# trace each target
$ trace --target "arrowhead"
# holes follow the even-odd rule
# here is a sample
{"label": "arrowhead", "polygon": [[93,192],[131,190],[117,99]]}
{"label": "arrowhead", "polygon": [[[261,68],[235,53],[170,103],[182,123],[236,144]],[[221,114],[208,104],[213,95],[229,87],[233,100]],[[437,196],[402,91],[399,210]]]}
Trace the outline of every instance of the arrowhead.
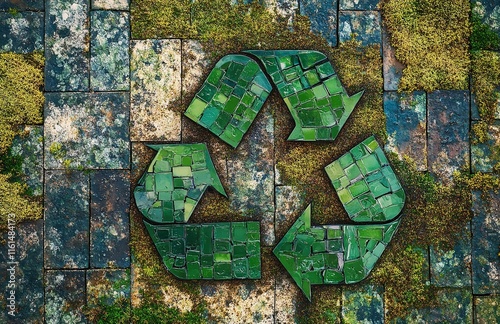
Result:
{"label": "arrowhead", "polygon": [[134,191],[134,195],[138,209],[147,219],[156,223],[184,223],[188,221],[193,212],[208,186],[212,187],[218,192],[227,197],[226,193],[219,178],[207,148],[205,144],[162,144],[148,146],[157,151],[156,155],[145,174],[143,175]]}
{"label": "arrowhead", "polygon": [[311,204],[309,204],[300,217],[299,217],[273,251],[275,255],[280,261],[299,287],[311,302],[311,285],[308,280],[303,280],[301,271],[299,272],[295,263],[295,256],[296,252],[292,250],[292,242],[294,241],[297,234],[303,233],[310,229],[311,225]]}
{"label": "arrowhead", "polygon": [[345,123],[353,111],[355,107],[364,93],[364,90],[357,93],[350,97],[348,96],[346,92],[342,95],[342,98],[345,110],[344,113],[339,122],[340,127],[342,127]]}

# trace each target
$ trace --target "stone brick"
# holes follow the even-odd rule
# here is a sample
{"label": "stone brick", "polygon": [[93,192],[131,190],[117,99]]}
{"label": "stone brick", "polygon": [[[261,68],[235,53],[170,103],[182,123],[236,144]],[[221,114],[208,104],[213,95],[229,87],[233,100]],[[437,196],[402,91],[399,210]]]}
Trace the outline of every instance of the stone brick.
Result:
{"label": "stone brick", "polygon": [[370,323],[384,323],[384,311],[383,290],[381,286],[367,285],[363,285],[356,288],[347,287],[343,290],[342,301],[342,312],[343,322],[348,323],[359,323],[365,321],[366,319],[370,319]]}
{"label": "stone brick", "polygon": [[19,11],[33,10],[34,11],[43,11],[44,9],[44,0],[0,0],[0,11],[4,10],[15,9]]}
{"label": "stone brick", "polygon": [[117,10],[129,10],[130,0],[92,0],[92,9]]}
{"label": "stone brick", "polygon": [[123,269],[114,269],[112,270],[88,270],[86,273],[86,278],[87,306],[92,307],[104,304],[111,305],[119,299],[121,298],[130,299],[130,271]]}
{"label": "stone brick", "polygon": [[386,91],[396,91],[398,88],[400,80],[402,76],[402,72],[405,66],[396,60],[395,53],[395,49],[391,45],[390,38],[386,29],[382,27],[382,38],[383,60],[383,67],[384,89]]}
{"label": "stone brick", "polygon": [[474,317],[475,323],[480,324],[484,324],[497,323],[500,318],[500,296],[496,295],[490,296],[480,296],[474,297]]}
{"label": "stone brick", "polygon": [[34,51],[43,51],[44,47],[44,16],[43,12],[21,12],[14,14],[6,12],[0,12],[0,52],[30,53]]}
{"label": "stone brick", "polygon": [[67,270],[46,271],[45,304],[45,319],[46,323],[88,323],[83,313],[86,301],[84,297],[86,293],[85,280],[85,271],[81,270],[72,271]]}
{"label": "stone brick", "polygon": [[377,10],[378,6],[379,0],[340,0],[340,2],[339,6],[340,10]]}
{"label": "stone brick", "polygon": [[300,14],[303,15],[308,16],[311,22],[311,30],[315,33],[320,35],[326,39],[331,46],[337,46],[337,12],[338,0],[301,0],[300,5]]}
{"label": "stone brick", "polygon": [[365,46],[377,44],[381,46],[381,22],[380,13],[376,11],[339,11],[339,41],[344,42],[351,39],[352,33],[357,35],[356,39],[360,41]]}
{"label": "stone brick", "polygon": [[[492,172],[495,165],[500,163],[500,159],[497,154],[493,154],[493,151],[500,147],[500,120],[495,120],[492,124],[488,126],[488,140],[484,143],[475,143],[472,140],[471,147],[471,158],[472,172]],[[476,124],[472,121],[472,125]]]}

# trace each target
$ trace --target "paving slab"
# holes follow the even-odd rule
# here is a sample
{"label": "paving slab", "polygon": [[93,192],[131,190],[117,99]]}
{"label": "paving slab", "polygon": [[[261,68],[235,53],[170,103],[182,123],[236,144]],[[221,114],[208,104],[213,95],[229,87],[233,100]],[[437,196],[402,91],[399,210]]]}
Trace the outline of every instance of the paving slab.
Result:
{"label": "paving slab", "polygon": [[[488,126],[488,133],[487,131],[488,140],[484,143],[471,143],[471,160],[472,172],[482,172],[487,173],[492,172],[494,167],[500,162],[500,157],[498,156],[498,152],[492,153],[500,147],[500,120],[495,120],[492,124]],[[472,126],[474,126],[476,122],[472,121]]]}
{"label": "paving slab", "polygon": [[362,45],[366,46],[379,44],[381,46],[381,19],[379,11],[339,11],[339,42],[344,42],[350,40],[353,34],[356,34],[356,39],[361,42]]}
{"label": "paving slab", "polygon": [[427,153],[429,171],[440,180],[446,182],[450,181],[454,171],[468,164],[469,160],[469,92],[456,90],[438,90],[428,94],[427,107],[427,111],[428,155]]}
{"label": "paving slab", "polygon": [[299,310],[297,304],[302,293],[294,281],[287,272],[280,272],[276,274],[275,305],[274,310],[275,316],[275,323],[296,323],[297,319],[296,315]]}
{"label": "paving slab", "polygon": [[[475,94],[471,92],[471,119],[474,120],[480,120],[479,109],[476,102]],[[497,103],[496,108],[494,115],[495,120],[496,119],[500,119],[500,95],[497,99]],[[500,94],[500,87],[497,87],[497,92],[499,92]]]}
{"label": "paving slab", "polygon": [[210,62],[203,50],[200,42],[196,40],[182,40],[182,47],[182,101],[187,104],[202,85],[205,78],[203,75],[204,71],[208,69]]}
{"label": "paving slab", "polygon": [[384,314],[383,287],[372,285],[361,285],[356,288],[348,286],[343,289],[342,300],[342,311],[343,323],[367,323],[384,323]]}
{"label": "paving slab", "polygon": [[298,191],[296,187],[292,186],[275,186],[275,202],[276,207],[275,216],[275,233],[276,237],[281,238],[283,237],[301,214],[306,207],[304,193]]}
{"label": "paving slab", "polygon": [[500,193],[487,192],[483,198],[480,192],[473,192],[473,207],[474,217],[472,221],[472,288],[474,294],[487,294],[500,293],[500,259],[498,255],[500,244],[500,218],[497,216],[500,215]]}
{"label": "paving slab", "polygon": [[283,17],[288,17],[289,19],[290,24],[295,14],[299,9],[299,0],[264,0],[264,2],[267,8],[274,10],[279,15]]}
{"label": "paving slab", "polygon": [[491,0],[476,0],[470,2],[475,3],[474,10],[481,18],[482,22],[488,25],[494,31],[500,36],[500,5],[497,1]]}
{"label": "paving slab", "polygon": [[18,12],[14,13],[6,12],[0,12],[0,52],[30,53],[34,51],[42,51],[44,48],[44,16],[43,12]]}
{"label": "paving slab", "polygon": [[45,37],[46,47],[45,56],[46,60],[45,65],[45,91],[89,91],[89,85],[89,0],[54,0],[46,2],[45,29]]}
{"label": "paving slab", "polygon": [[245,216],[260,220],[262,233],[263,245],[269,246],[274,244],[274,213],[275,209],[274,198],[274,119],[270,111],[269,105],[265,105],[259,114],[238,148],[234,153],[229,156],[227,164],[228,172],[228,186],[231,208]]}
{"label": "paving slab", "polygon": [[14,9],[20,11],[25,11],[29,10],[36,11],[43,11],[44,9],[44,0],[0,0],[0,11],[5,10]]}
{"label": "paving slab", "polygon": [[500,296],[496,295],[492,295],[490,296],[480,296],[474,297],[474,317],[475,323],[480,324],[484,324],[497,323],[500,318]]}
{"label": "paving slab", "polygon": [[92,0],[92,9],[96,9],[115,10],[125,10],[123,11],[129,10],[130,0]]}
{"label": "paving slab", "polygon": [[308,16],[311,22],[311,30],[315,33],[320,35],[326,39],[331,46],[337,46],[337,14],[338,0],[301,0],[300,5],[300,15]]}
{"label": "paving slab", "polygon": [[44,246],[44,264],[46,269],[75,268],[88,268],[89,264],[89,183],[88,176],[81,172],[77,171],[69,173],[64,171],[46,171],[45,178],[45,223],[44,231],[45,235]]}
{"label": "paving slab", "polygon": [[46,285],[45,290],[45,319],[46,323],[88,323],[83,313],[86,301],[85,293],[85,271],[81,270],[55,270],[51,271],[46,271],[46,276],[45,281]]}
{"label": "paving slab", "polygon": [[339,7],[340,10],[377,10],[378,6],[379,0],[340,0]]}
{"label": "paving slab", "polygon": [[33,196],[41,196],[43,192],[43,126],[24,126],[24,129],[21,131],[22,135],[14,138],[11,148],[11,154],[22,157],[22,172],[25,176],[24,180],[30,189]]}
{"label": "paving slab", "polygon": [[128,126],[129,116],[129,98],[126,92],[118,93],[47,93],[44,112],[45,162],[45,167],[49,169],[77,169],[81,168],[90,169],[129,169],[130,163],[129,130]]}
{"label": "paving slab", "polygon": [[384,92],[384,110],[386,117],[386,129],[388,136],[387,144],[384,149],[397,153],[400,158],[406,155],[412,158],[416,163],[418,171],[423,171],[427,170],[427,132],[426,125],[427,121],[426,106],[426,93],[420,91],[408,94],[404,93],[390,92]]}
{"label": "paving slab", "polygon": [[91,307],[104,304],[111,305],[119,299],[130,299],[130,270],[122,269],[101,269],[97,270],[88,270],[86,273],[86,284],[87,306]]}
{"label": "paving slab", "polygon": [[123,268],[130,267],[130,256],[129,241],[130,237],[129,224],[130,192],[130,171],[102,170],[91,174],[90,179],[91,194],[90,217],[91,221],[90,230],[90,264],[91,268],[103,268],[114,267]]}
{"label": "paving slab", "polygon": [[391,45],[390,41],[390,37],[386,29],[387,28],[382,28],[382,40],[383,62],[384,91],[394,91],[398,90],[399,83],[402,76],[402,72],[404,68],[404,65],[398,61],[395,56],[395,49]]}
{"label": "paving slab", "polygon": [[111,11],[91,11],[91,49],[90,72],[90,85],[92,90],[97,91],[108,91],[129,90],[129,40],[130,26],[129,13],[125,12]]}
{"label": "paving slab", "polygon": [[436,248],[431,246],[430,251],[430,267],[431,283],[436,286],[441,287],[454,287],[458,288],[465,287],[470,287],[471,283],[471,271],[470,267],[471,255],[471,232],[470,225],[467,225],[461,234],[459,239],[452,249],[446,250]]}
{"label": "paving slab", "polygon": [[179,107],[181,98],[181,41],[176,39],[160,40],[148,40],[131,41],[131,141],[179,141],[181,129],[181,116]]}

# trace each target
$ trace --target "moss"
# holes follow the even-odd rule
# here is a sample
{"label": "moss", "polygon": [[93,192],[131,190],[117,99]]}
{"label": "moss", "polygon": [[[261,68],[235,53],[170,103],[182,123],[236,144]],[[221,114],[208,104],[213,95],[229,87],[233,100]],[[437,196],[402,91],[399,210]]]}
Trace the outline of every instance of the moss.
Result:
{"label": "moss", "polygon": [[438,89],[468,89],[468,74],[470,65],[469,48],[470,20],[469,22],[470,4],[469,0],[382,0],[379,5],[390,36],[391,43],[395,49],[396,59],[406,66],[403,70],[399,88],[403,91],[423,90],[430,91]]}
{"label": "moss", "polygon": [[44,99],[43,94],[41,90],[43,86],[43,55],[38,53],[27,55],[8,53],[1,53],[0,59],[0,153],[5,153],[10,146],[15,135],[18,133],[16,127],[22,124],[42,124],[42,110]]}
{"label": "moss", "polygon": [[487,51],[478,51],[473,53],[472,58],[471,76],[472,80],[471,85],[471,91],[475,96],[475,100],[479,110],[480,118],[489,124],[494,120],[497,106],[497,103],[500,99],[500,54],[495,52]]}
{"label": "moss", "polygon": [[480,15],[475,9],[477,5],[473,2],[471,5],[471,37],[470,35],[471,50],[496,50],[500,49],[500,36],[488,25],[483,23]]}
{"label": "moss", "polygon": [[297,318],[297,322],[303,324],[311,324],[315,323],[319,324],[328,323],[342,323],[341,305],[342,301],[342,288],[339,286],[318,286],[314,286],[314,294],[312,302],[308,302],[304,297],[297,306],[298,311]]}

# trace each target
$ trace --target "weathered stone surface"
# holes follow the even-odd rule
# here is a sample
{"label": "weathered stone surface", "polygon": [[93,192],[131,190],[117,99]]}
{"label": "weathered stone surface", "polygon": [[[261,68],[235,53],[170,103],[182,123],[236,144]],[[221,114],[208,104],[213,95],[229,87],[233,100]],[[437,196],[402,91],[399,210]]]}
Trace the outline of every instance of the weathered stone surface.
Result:
{"label": "weathered stone surface", "polygon": [[88,0],[54,0],[52,1],[46,1],[45,30],[46,54],[45,71],[45,89],[48,91],[87,91],[89,87],[89,7]]}
{"label": "weathered stone surface", "polygon": [[129,4],[130,0],[92,0],[92,8],[95,9],[116,10],[128,10],[129,8]]}
{"label": "weathered stone surface", "polygon": [[382,38],[383,60],[383,67],[384,89],[386,91],[396,91],[398,88],[400,80],[402,76],[402,70],[404,69],[404,65],[398,61],[395,56],[395,49],[391,45],[389,36],[386,28],[382,28]]}
{"label": "weathered stone surface", "polygon": [[93,91],[129,90],[129,37],[130,29],[129,14],[125,12],[111,11],[91,11],[91,37],[90,86]]}
{"label": "weathered stone surface", "polygon": [[[471,144],[471,156],[472,172],[492,172],[493,168],[496,164],[500,163],[500,158],[496,155],[492,154],[492,149],[500,147],[500,120],[496,120],[493,124],[489,125],[488,130],[488,139],[485,143],[481,143]],[[472,125],[476,124],[472,121]]]}
{"label": "weathered stone surface", "polygon": [[129,171],[103,170],[92,174],[90,178],[91,190],[91,204],[90,215],[91,219],[90,246],[90,267],[95,268],[119,267],[121,268],[130,267],[129,234],[130,179]]}
{"label": "weathered stone surface", "polygon": [[41,12],[20,12],[13,14],[6,12],[0,12],[0,52],[29,53],[35,51],[39,51],[44,49],[44,14]]}
{"label": "weathered stone surface", "polygon": [[[474,93],[471,93],[471,118],[474,120],[480,120],[479,109],[477,105],[476,100]],[[500,96],[498,96],[496,110],[494,116],[495,119],[500,119]],[[500,92],[500,87],[498,87],[496,91]]]}
{"label": "weathered stone surface", "polygon": [[44,9],[44,0],[0,0],[0,11],[4,10],[15,9],[19,11],[33,10],[34,11],[43,11]]}
{"label": "weathered stone surface", "polygon": [[276,210],[275,215],[275,232],[277,237],[280,238],[284,236],[306,207],[304,204],[304,194],[296,190],[296,188],[292,186],[276,186],[275,189]]}
{"label": "weathered stone surface", "polygon": [[[15,248],[8,251],[10,248],[7,243],[0,246],[0,288],[2,292],[0,299],[0,307],[2,307],[2,311],[0,315],[0,322],[5,323],[43,323],[44,299],[43,270],[43,220],[39,220],[31,222],[16,223],[14,240]],[[15,317],[7,313],[12,310],[6,306],[10,304],[11,290],[15,291]],[[12,277],[9,270],[13,266],[16,274]],[[7,233],[1,237],[7,241]]]}
{"label": "weathered stone surface", "polygon": [[339,6],[340,10],[377,10],[378,6],[379,0],[340,0]]}
{"label": "weathered stone surface", "polygon": [[25,126],[21,136],[17,136],[13,141],[11,149],[12,155],[21,156],[22,158],[22,171],[25,176],[25,181],[35,197],[43,194],[43,126]]}
{"label": "weathered stone surface", "polygon": [[180,141],[181,117],[179,108],[181,97],[181,40],[170,40],[143,40],[131,42],[131,140],[136,141],[153,141],[157,140]]}
{"label": "weathered stone surface", "polygon": [[500,259],[498,255],[500,244],[500,218],[497,216],[500,215],[500,194],[491,192],[486,194],[487,199],[483,199],[480,192],[474,192],[473,197],[473,211],[475,216],[472,220],[472,286],[474,294],[481,294],[500,293]]}
{"label": "weathered stone surface", "polygon": [[446,251],[441,249],[437,249],[431,246],[430,251],[430,265],[431,283],[436,286],[441,287],[458,287],[456,288],[466,287],[471,285],[471,271],[470,267],[471,255],[471,233],[470,226],[466,226],[458,241],[452,249]]}
{"label": "weathered stone surface", "polygon": [[443,91],[439,90],[428,94],[428,104],[427,108],[428,116],[427,130],[428,134],[428,165],[429,171],[439,179],[445,182],[449,182],[454,171],[467,164],[469,160],[469,92],[453,90]]}
{"label": "weathered stone surface", "polygon": [[45,224],[44,231],[45,235],[44,246],[44,252],[45,268],[87,268],[89,265],[89,184],[88,177],[82,172],[47,171],[45,175]]}
{"label": "weathered stone surface", "polygon": [[496,295],[490,296],[479,296],[474,298],[474,305],[475,323],[480,324],[484,324],[497,323],[500,318],[500,296]]}
{"label": "weathered stone surface", "polygon": [[427,157],[426,102],[426,96],[425,92],[414,92],[410,94],[393,92],[384,92],[384,111],[386,115],[386,128],[388,136],[388,140],[385,149],[397,153],[400,157],[407,155],[416,162],[418,171],[425,171],[427,168]]}
{"label": "weathered stone surface", "polygon": [[450,288],[441,288],[437,293],[437,300],[439,304],[435,307],[431,308],[426,308],[414,310],[404,319],[398,319],[394,322],[399,324],[414,323],[447,323],[472,323],[472,296],[470,290],[466,288],[462,289]]}
{"label": "weathered stone surface", "polygon": [[130,299],[130,270],[117,269],[115,270],[89,270],[86,272],[87,278],[87,304],[89,307],[96,306],[103,303],[110,305],[114,303],[118,299],[123,298]]}
{"label": "weathered stone surface", "polygon": [[45,127],[44,131],[45,141],[45,167],[54,169],[61,168],[118,169],[129,168],[130,162],[129,133],[128,125],[129,115],[129,99],[127,93],[47,93],[44,113]]}
{"label": "weathered stone surface", "polygon": [[338,0],[302,0],[300,4],[300,14],[303,15],[308,16],[311,22],[311,30],[325,38],[331,46],[337,46],[337,10]]}
{"label": "weathered stone surface", "polygon": [[253,125],[243,139],[239,147],[228,159],[227,165],[228,171],[228,184],[230,204],[233,209],[252,219],[258,218],[261,222],[261,228],[263,244],[269,246],[274,244],[274,213],[275,209],[274,200],[274,119],[270,111],[269,105],[265,105],[255,120]]}
{"label": "weathered stone surface", "polygon": [[365,46],[377,44],[381,45],[381,22],[380,13],[376,11],[340,11],[339,16],[339,41],[344,42],[352,38],[352,34],[357,34],[356,39],[360,41]]}
{"label": "weathered stone surface", "polygon": [[356,288],[352,288],[348,286],[343,290],[342,299],[342,315],[344,323],[384,323],[384,313],[383,288],[378,286],[370,285],[363,285]]}
{"label": "weathered stone surface", "polygon": [[264,0],[266,7],[273,10],[279,15],[283,17],[289,17],[289,23],[292,20],[296,12],[299,8],[299,1],[297,0]]}
{"label": "weathered stone surface", "polygon": [[45,311],[45,317],[46,323],[87,323],[83,311],[85,304],[85,271],[81,270],[57,270],[55,271],[47,271],[46,274],[45,302],[46,300]]}
{"label": "weathered stone surface", "polygon": [[474,11],[482,18],[482,22],[490,26],[492,30],[496,31],[500,37],[500,5],[497,1],[491,0],[476,0],[470,2],[474,3]]}
{"label": "weathered stone surface", "polygon": [[195,40],[183,40],[182,43],[182,100],[184,103],[188,103],[193,95],[197,92],[203,83],[204,79],[203,74],[204,70],[207,69],[210,63],[203,50],[199,41]]}
{"label": "weathered stone surface", "polygon": [[298,296],[302,296],[302,293],[296,284],[287,272],[281,272],[276,274],[276,285],[275,304],[274,308],[275,316],[275,323],[296,323],[297,319],[296,315],[298,310],[297,308]]}

